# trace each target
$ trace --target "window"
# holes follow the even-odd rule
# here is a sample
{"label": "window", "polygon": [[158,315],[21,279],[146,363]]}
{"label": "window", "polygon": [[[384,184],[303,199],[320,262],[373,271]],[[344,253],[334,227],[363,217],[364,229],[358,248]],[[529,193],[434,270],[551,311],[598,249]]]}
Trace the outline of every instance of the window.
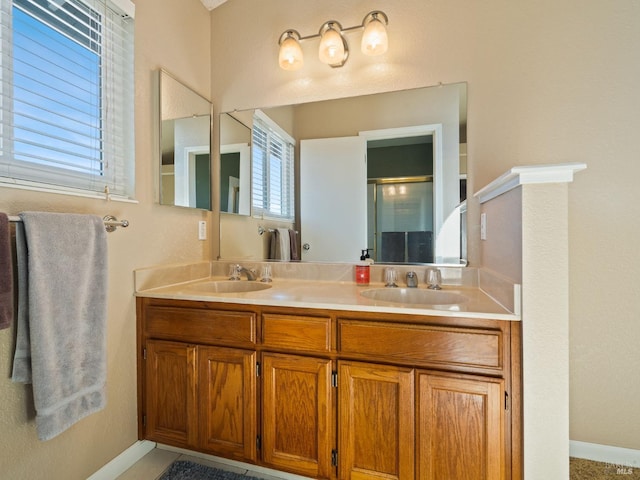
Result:
{"label": "window", "polygon": [[0,0],[1,79],[0,86],[0,184],[77,191],[89,195],[106,191],[117,197],[131,198],[134,193],[133,83],[133,5],[127,0],[115,0],[118,4],[103,0]]}
{"label": "window", "polygon": [[257,110],[254,116],[252,134],[252,199],[253,215],[262,215],[268,217],[280,218],[294,221],[294,140],[262,112]]}

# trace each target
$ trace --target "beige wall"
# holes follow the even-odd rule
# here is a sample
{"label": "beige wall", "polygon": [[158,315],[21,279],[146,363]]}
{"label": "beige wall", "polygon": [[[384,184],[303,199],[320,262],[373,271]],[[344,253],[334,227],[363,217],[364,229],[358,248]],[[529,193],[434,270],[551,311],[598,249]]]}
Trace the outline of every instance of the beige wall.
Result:
{"label": "beige wall", "polygon": [[130,220],[131,227],[108,234],[109,262],[108,350],[107,408],[84,419],[54,439],[45,442],[37,441],[31,395],[28,387],[11,383],[10,377],[14,329],[0,331],[0,477],[10,479],[48,479],[57,480],[84,479],[136,441],[135,305],[133,295],[133,269],[168,262],[198,261],[209,258],[210,242],[197,241],[197,221],[210,219],[210,214],[156,205],[155,134],[152,129],[152,71],[161,66],[172,72],[196,90],[208,96],[210,88],[210,25],[207,12],[198,0],[136,0],[136,77],[135,81],[136,181],[138,205],[0,188],[0,210],[13,215],[25,210],[111,214]]}
{"label": "beige wall", "polygon": [[[640,358],[637,353],[637,340],[640,336],[640,303],[635,300],[640,279],[640,258],[636,247],[640,214],[636,183],[640,173],[640,143],[634,140],[640,130],[640,96],[636,91],[640,70],[640,58],[632,45],[640,45],[640,4],[634,0],[563,0],[541,0],[534,2],[445,0],[389,2],[324,0],[316,1],[272,0],[268,3],[251,0],[229,0],[212,14],[212,98],[219,111],[286,104],[461,81],[468,81],[468,160],[470,193],[479,189],[514,165],[584,161],[588,166],[569,187],[570,340],[570,414],[572,439],[640,450],[640,410],[636,407],[640,393]],[[298,72],[284,72],[277,67],[277,38],[286,28],[295,28],[303,35],[315,34],[323,21],[337,18],[345,27],[360,23],[366,12],[381,7],[389,16],[390,51],[381,59],[366,58],[357,51],[358,34],[348,34],[353,53],[345,66],[337,71],[318,63],[313,53],[318,44],[305,42],[305,68]],[[479,264],[479,206],[469,204],[470,222],[469,257],[472,263]]]}

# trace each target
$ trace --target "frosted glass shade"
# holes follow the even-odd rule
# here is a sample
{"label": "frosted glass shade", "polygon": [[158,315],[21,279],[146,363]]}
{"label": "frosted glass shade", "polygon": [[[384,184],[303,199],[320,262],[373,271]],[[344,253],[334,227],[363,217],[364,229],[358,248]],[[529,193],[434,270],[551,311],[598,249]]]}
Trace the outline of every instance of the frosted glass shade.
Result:
{"label": "frosted glass shade", "polygon": [[337,65],[342,64],[345,58],[345,52],[344,41],[340,33],[330,26],[322,35],[319,47],[319,60],[324,63],[330,65]]}
{"label": "frosted glass shade", "polygon": [[283,70],[293,71],[302,68],[304,61],[303,54],[299,43],[297,39],[291,36],[287,36],[280,44],[279,57],[279,65]]}
{"label": "frosted glass shade", "polygon": [[361,47],[363,54],[370,56],[374,56],[384,54],[388,49],[388,38],[386,28],[384,24],[381,21],[374,17],[366,26],[362,36]]}

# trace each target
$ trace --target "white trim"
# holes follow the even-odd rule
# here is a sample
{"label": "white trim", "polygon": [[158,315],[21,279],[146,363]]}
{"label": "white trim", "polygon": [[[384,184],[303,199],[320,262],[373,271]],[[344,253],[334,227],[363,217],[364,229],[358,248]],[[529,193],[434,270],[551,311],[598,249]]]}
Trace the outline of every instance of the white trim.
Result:
{"label": "white trim", "polygon": [[[249,143],[236,143],[234,144],[230,144],[220,145],[220,155],[230,153],[239,153],[240,157],[240,179],[239,186],[241,194],[239,199],[238,212],[236,214],[250,216],[251,202],[251,147]],[[231,213],[229,212],[221,212],[224,213]]]}
{"label": "white trim", "polygon": [[604,462],[613,465],[618,465],[622,467],[629,467],[640,468],[640,450],[629,449],[625,448],[570,440],[570,457],[586,459],[600,462]]}
{"label": "white trim", "polygon": [[283,138],[287,142],[295,146],[297,141],[287,132],[279,125],[261,110],[257,108],[254,112],[254,116],[265,122],[272,130]]}
{"label": "white trim", "polygon": [[119,195],[102,193],[95,191],[84,190],[61,186],[55,187],[46,186],[36,182],[31,182],[0,177],[0,188],[11,188],[57,194],[110,201],[115,201],[127,203],[139,203],[139,201],[133,198],[125,197]]}
{"label": "white trim", "polygon": [[113,480],[130,468],[152,450],[156,447],[156,443],[146,440],[142,440],[135,443],[89,477],[86,480]]}
{"label": "white trim", "polygon": [[203,4],[208,10],[212,10],[216,8],[226,2],[228,0],[201,0]]}
{"label": "white trim", "polygon": [[[433,138],[433,231],[435,247],[434,254],[434,260],[438,263],[443,259],[442,240],[440,233],[442,231],[445,219],[444,206],[444,171],[443,128],[443,124],[425,124],[423,125],[364,131],[360,131],[358,135],[363,137],[368,141],[419,136],[431,135]],[[460,257],[461,252],[458,252],[458,257]]]}
{"label": "white trim", "polygon": [[566,163],[564,164],[523,166],[514,167],[498,178],[490,183],[474,194],[480,203],[484,203],[523,184],[562,183],[572,182],[574,174],[587,168],[587,165],[583,163]]}

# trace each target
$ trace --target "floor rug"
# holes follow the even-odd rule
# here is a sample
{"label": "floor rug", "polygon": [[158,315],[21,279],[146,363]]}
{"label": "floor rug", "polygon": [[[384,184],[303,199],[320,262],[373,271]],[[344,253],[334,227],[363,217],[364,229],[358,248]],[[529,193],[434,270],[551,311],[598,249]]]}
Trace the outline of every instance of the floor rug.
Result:
{"label": "floor rug", "polygon": [[169,467],[158,480],[258,480],[257,478],[202,465],[191,461],[178,460],[172,463]]}

